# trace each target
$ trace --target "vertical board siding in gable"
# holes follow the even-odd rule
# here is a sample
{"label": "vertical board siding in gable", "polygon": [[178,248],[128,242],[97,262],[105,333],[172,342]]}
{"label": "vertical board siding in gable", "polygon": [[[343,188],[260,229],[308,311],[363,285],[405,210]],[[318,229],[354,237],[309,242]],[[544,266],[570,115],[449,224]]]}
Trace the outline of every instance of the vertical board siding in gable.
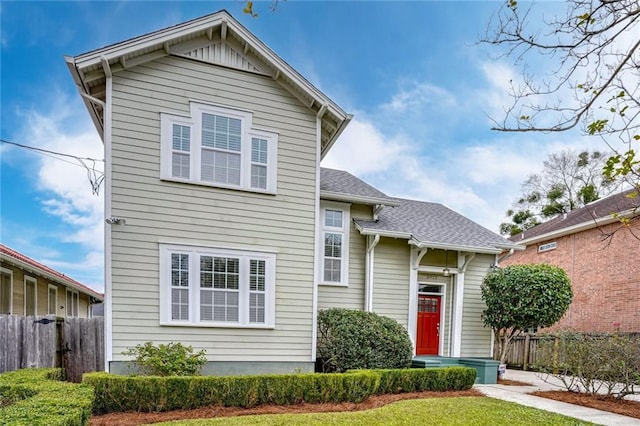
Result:
{"label": "vertical board siding in gable", "polygon": [[[366,239],[355,228],[353,221],[350,225],[349,244],[349,275],[348,287],[326,286],[322,285],[318,287],[318,309],[341,308],[364,310],[365,278],[365,267]],[[350,211],[352,220],[355,218],[367,219],[371,220],[372,216],[372,206],[359,205],[353,204]]]}
{"label": "vertical board siding in gable", "polygon": [[375,248],[375,262],[373,300],[373,309],[376,313],[393,318],[406,328],[408,324],[409,282],[409,262],[410,250],[407,240],[386,238],[383,237]]}
{"label": "vertical board siding in gable", "polygon": [[483,326],[481,315],[486,306],[481,297],[481,285],[484,278],[490,267],[495,262],[495,256],[487,254],[477,254],[468,267],[465,276],[464,299],[464,306],[462,324],[461,356],[466,357],[488,357],[492,356],[490,349],[491,347],[491,330]]}
{"label": "vertical board siding in gable", "polygon": [[[270,78],[177,57],[168,57],[113,75],[113,162],[112,215],[126,218],[126,226],[112,226],[113,288],[113,360],[125,360],[121,352],[127,348],[146,341],[164,343],[180,341],[206,351],[208,359],[214,361],[310,361],[311,355],[315,193],[316,138],[315,116]],[[158,240],[195,243],[201,245],[277,251],[276,286],[276,324],[274,330],[198,327],[159,326],[159,275]],[[190,100],[253,111],[253,126],[279,132],[278,153],[278,192],[276,196],[164,181],[160,181],[160,112],[188,113]]]}

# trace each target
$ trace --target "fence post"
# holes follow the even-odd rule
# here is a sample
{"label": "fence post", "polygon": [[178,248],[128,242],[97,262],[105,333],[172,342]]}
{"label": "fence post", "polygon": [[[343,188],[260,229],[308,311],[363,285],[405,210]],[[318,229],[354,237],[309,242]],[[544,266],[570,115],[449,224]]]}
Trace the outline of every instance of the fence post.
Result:
{"label": "fence post", "polygon": [[525,335],[525,339],[523,351],[524,351],[523,356],[523,371],[527,371],[530,352],[530,334],[527,332]]}

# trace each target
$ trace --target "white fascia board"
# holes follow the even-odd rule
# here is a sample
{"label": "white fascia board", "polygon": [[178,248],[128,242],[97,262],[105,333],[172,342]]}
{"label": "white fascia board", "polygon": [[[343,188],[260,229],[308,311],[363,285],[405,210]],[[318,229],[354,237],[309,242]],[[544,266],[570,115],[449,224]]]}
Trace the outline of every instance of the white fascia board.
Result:
{"label": "white fascia board", "polygon": [[[89,94],[85,87],[81,77],[79,73],[73,58],[65,55],[65,60],[66,64],[79,92],[82,93]],[[85,96],[81,96],[82,100],[90,114],[90,116],[103,143],[104,143],[103,136],[104,131],[102,123],[100,120],[94,104],[87,98]]]}
{"label": "white fascia board", "polygon": [[391,231],[382,230],[366,228],[363,227],[354,221],[356,229],[360,232],[361,235],[378,235],[382,237],[396,238],[401,239],[411,239],[411,234]]}
{"label": "white fascia board", "polygon": [[224,10],[214,14],[161,30],[144,35],[103,48],[73,57],[74,62],[79,69],[97,65],[102,57],[110,61],[126,55],[134,54],[139,51],[149,53],[146,49],[150,49],[157,46],[164,48],[165,43],[169,43],[176,39],[196,32],[205,31],[213,27],[220,26],[225,21],[229,30],[235,33],[282,75],[290,79],[304,92],[318,103],[323,105],[328,104],[329,111],[342,123],[351,117],[334,102],[302,76]]}
{"label": "white fascia board", "polygon": [[58,283],[76,290],[81,293],[103,301],[103,297],[97,292],[88,288],[82,287],[71,281],[69,281],[38,268],[30,264],[0,252],[0,260],[36,275],[43,277],[49,281]]}
{"label": "white fascia board", "polygon": [[398,206],[399,203],[389,199],[380,198],[363,196],[335,192],[320,190],[320,199],[339,201],[362,204],[372,205]]}
{"label": "white fascia board", "polygon": [[321,159],[323,159],[343,132],[346,127],[350,122],[354,116],[351,114],[347,114],[345,119],[341,123],[339,127],[334,134],[327,144],[327,145],[322,148],[321,153]]}
{"label": "white fascia board", "polygon": [[419,248],[426,248],[441,249],[455,251],[475,253],[486,254],[498,254],[502,252],[502,249],[496,248],[480,247],[460,245],[440,243],[435,243],[423,241],[419,241],[414,238],[409,243],[415,245]]}
{"label": "white fascia board", "polygon": [[523,239],[518,241],[517,245],[522,247],[543,241],[568,235],[582,231],[613,223],[619,220],[618,217],[629,217],[638,212],[634,207],[633,209],[629,209],[619,213],[617,217],[610,215],[600,218],[595,218],[588,221],[543,234],[533,237]]}

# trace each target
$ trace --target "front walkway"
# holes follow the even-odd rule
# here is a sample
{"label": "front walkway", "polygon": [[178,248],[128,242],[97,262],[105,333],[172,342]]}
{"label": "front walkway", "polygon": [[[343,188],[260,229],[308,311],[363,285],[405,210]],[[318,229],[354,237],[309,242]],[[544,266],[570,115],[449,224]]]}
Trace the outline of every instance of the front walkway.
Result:
{"label": "front walkway", "polygon": [[591,408],[561,402],[527,394],[535,391],[560,390],[564,389],[556,378],[549,377],[550,383],[543,380],[537,373],[514,370],[508,370],[505,375],[505,379],[529,383],[533,386],[481,385],[475,385],[474,388],[490,397],[520,404],[572,417],[578,419],[602,425],[623,426],[640,426],[640,419],[633,418]]}

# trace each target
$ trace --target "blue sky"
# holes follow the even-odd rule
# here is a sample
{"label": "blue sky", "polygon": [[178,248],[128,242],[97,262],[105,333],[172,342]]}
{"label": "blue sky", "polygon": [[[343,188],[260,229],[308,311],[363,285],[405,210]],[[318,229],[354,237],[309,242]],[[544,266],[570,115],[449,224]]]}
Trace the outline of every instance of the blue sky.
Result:
{"label": "blue sky", "polygon": [[[502,118],[502,107],[508,104],[508,81],[518,76],[509,59],[495,59],[499,51],[478,42],[499,2],[281,2],[278,12],[268,11],[268,3],[257,3],[258,19],[241,14],[241,2],[201,2],[4,2],[0,3],[1,137],[7,140],[84,157],[103,159],[102,145],[69,75],[62,55],[75,55],[225,8],[297,70],[355,117],[322,165],[349,171],[391,195],[440,202],[496,232],[527,175],[540,169],[547,154],[564,148],[598,147],[598,143],[573,134],[500,134],[490,131],[490,117]],[[101,291],[103,287],[103,194],[93,195],[84,169],[78,165],[3,144],[0,148],[0,241]],[[549,12],[559,3],[546,3]]]}

